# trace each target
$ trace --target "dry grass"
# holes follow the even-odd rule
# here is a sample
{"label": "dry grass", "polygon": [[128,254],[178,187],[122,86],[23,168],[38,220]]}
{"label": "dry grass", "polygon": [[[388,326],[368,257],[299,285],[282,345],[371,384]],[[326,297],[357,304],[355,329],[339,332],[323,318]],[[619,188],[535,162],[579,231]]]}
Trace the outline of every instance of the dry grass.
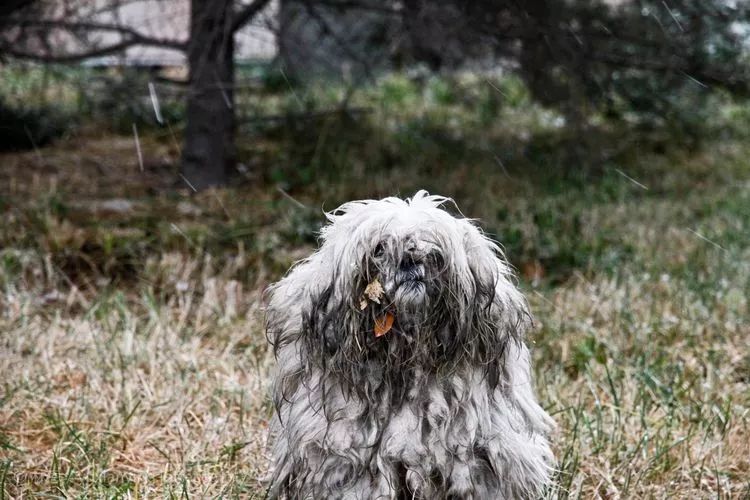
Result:
{"label": "dry grass", "polygon": [[[258,490],[256,479],[263,468],[262,451],[267,413],[265,398],[269,360],[258,344],[262,337],[257,293],[243,293],[241,284],[218,275],[201,277],[189,271],[190,263],[180,255],[164,255],[161,263],[181,291],[170,301],[159,305],[149,296],[130,301],[119,293],[83,304],[74,292],[58,299],[68,306],[80,306],[80,314],[67,314],[49,308],[43,313],[21,298],[3,317],[4,343],[0,371],[8,375],[0,418],[3,435],[6,492],[14,496],[45,493],[54,495],[107,497],[128,492],[144,496],[190,493],[198,497],[244,494]],[[199,298],[192,285],[201,280],[206,290]],[[181,283],[192,283],[184,291]]]}
{"label": "dry grass", "polygon": [[[176,152],[168,140],[161,143],[142,138],[147,171],[141,176],[130,138],[81,141],[2,159],[0,206],[5,223],[0,231],[0,288],[0,491],[8,497],[247,497],[262,496],[263,440],[270,410],[266,395],[270,360],[262,330],[261,289],[311,248],[309,235],[319,221],[317,210],[303,211],[274,189],[240,188],[192,196],[186,188],[169,184]],[[539,395],[559,424],[555,447],[560,469],[552,496],[582,498],[747,498],[750,493],[750,304],[750,172],[741,150],[665,162],[627,171],[650,188],[647,192],[615,173],[582,185],[542,188],[515,173],[490,175],[467,165],[436,177],[402,174],[409,184],[392,184],[376,174],[358,185],[338,185],[326,207],[345,197],[407,192],[420,183],[443,185],[443,193],[455,194],[467,214],[480,216],[508,247],[540,325],[533,337]],[[303,202],[319,208],[325,186],[293,193]]]}

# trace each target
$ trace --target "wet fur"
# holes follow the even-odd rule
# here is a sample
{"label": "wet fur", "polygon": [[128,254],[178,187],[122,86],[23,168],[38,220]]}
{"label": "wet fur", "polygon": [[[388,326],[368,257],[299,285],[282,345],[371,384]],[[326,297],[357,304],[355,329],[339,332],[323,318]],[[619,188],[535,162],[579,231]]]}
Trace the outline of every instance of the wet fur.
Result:
{"label": "wet fur", "polygon": [[[537,402],[531,384],[528,349],[522,340],[532,321],[525,300],[512,282],[512,275],[498,247],[468,219],[455,217],[441,208],[448,199],[419,192],[412,198],[349,202],[330,214],[317,252],[294,267],[286,277],[271,287],[267,315],[267,333],[279,363],[273,390],[275,412],[271,430],[272,450],[269,496],[273,498],[493,498],[500,499],[533,498],[541,493],[551,473],[552,456],[546,435],[554,424]],[[363,310],[360,304],[366,286],[376,278],[384,283],[386,292],[380,304],[369,301]],[[379,338],[374,335],[374,321],[388,310],[396,317],[391,331]]]}

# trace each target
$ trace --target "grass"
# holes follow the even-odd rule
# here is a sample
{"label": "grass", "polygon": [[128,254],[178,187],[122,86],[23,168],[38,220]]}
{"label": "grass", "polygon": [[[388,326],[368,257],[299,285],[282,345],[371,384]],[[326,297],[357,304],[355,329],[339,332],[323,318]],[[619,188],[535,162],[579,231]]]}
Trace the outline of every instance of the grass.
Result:
{"label": "grass", "polygon": [[491,110],[491,95],[481,86],[453,95],[450,87],[431,82],[420,91],[403,79],[383,82],[381,88],[355,98],[376,110],[360,120],[334,115],[318,121],[250,129],[242,142],[249,177],[231,188],[194,194],[176,179],[178,147],[170,134],[155,132],[141,136],[145,172],[141,173],[132,136],[79,134],[57,145],[0,158],[0,490],[5,497],[263,497],[264,436],[271,409],[266,395],[273,361],[267,350],[262,326],[262,289],[314,248],[315,232],[323,220],[320,208],[333,209],[342,200],[413,192],[418,187],[454,196],[465,214],[477,218],[505,246],[539,324],[528,340],[533,343],[537,392],[559,426],[553,440],[559,465],[552,496],[564,498],[745,498],[750,496],[750,164],[747,143],[732,137],[715,140],[702,149],[662,153],[653,143],[632,143],[591,168],[563,168],[560,144],[553,143],[555,116],[530,107],[514,87],[504,89],[514,100]]}

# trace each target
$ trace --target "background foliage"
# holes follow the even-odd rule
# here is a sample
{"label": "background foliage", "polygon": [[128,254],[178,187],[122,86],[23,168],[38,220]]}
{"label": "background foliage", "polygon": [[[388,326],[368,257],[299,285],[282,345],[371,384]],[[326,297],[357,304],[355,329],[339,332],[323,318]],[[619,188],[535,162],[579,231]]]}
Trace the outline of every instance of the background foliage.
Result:
{"label": "background foliage", "polygon": [[[228,187],[195,192],[179,173],[186,87],[170,85],[153,72],[2,62],[0,90],[0,326],[0,496],[128,497],[187,496],[263,497],[264,441],[271,408],[266,394],[273,361],[263,333],[262,290],[314,249],[324,211],[350,199],[412,194],[419,188],[454,197],[461,209],[503,245],[538,324],[531,336],[538,396],[560,426],[554,438],[558,469],[550,498],[744,498],[750,495],[750,358],[747,348],[750,337],[750,105],[744,95],[746,58],[725,15],[731,2],[625,2],[623,17],[609,19],[609,28],[632,42],[602,41],[597,19],[607,15],[596,2],[567,2],[571,10],[543,10],[552,2],[526,2],[527,22],[510,15],[511,28],[533,29],[549,11],[540,44],[514,71],[478,66],[457,68],[451,59],[437,60],[415,37],[392,64],[400,69],[351,85],[341,78],[311,79],[276,64],[247,64],[236,67],[237,169]],[[453,24],[459,28],[487,8],[519,10],[519,2],[478,2]],[[631,57],[670,66],[666,69],[620,68],[598,58]],[[479,21],[457,41],[496,41]],[[518,44],[492,45],[507,56]]]}

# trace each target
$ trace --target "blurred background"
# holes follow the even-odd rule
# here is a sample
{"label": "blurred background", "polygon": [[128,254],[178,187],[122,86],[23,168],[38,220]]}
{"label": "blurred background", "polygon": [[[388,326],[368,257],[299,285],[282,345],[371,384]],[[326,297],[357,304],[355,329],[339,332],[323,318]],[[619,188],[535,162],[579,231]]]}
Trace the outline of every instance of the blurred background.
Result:
{"label": "blurred background", "polygon": [[263,496],[269,371],[273,365],[263,331],[262,290],[315,248],[324,213],[347,200],[411,194],[420,189],[447,196],[502,244],[538,321],[529,343],[533,343],[538,396],[559,425],[554,444],[559,468],[550,498],[746,498],[750,493],[750,99],[750,3],[730,0],[490,0],[429,2],[425,0],[8,0],[0,9],[0,497]]}

